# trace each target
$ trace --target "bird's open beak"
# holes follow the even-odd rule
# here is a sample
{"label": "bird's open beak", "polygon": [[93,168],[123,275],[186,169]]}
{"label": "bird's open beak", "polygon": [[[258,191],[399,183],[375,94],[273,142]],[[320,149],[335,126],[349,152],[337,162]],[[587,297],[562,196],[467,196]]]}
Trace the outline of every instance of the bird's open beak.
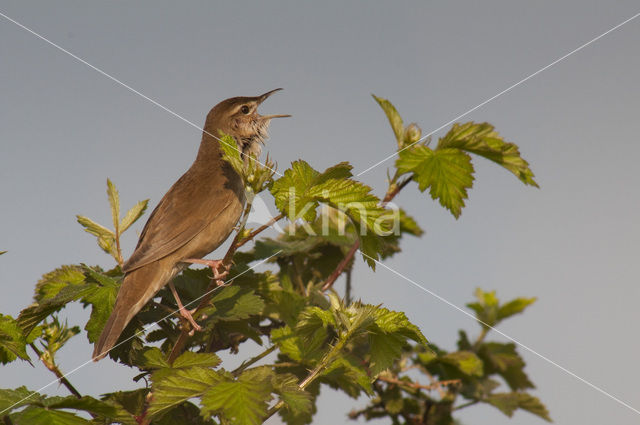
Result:
{"label": "bird's open beak", "polygon": [[270,96],[274,93],[278,91],[283,90],[282,88],[278,88],[273,90],[272,90],[259,96],[258,97],[258,104],[260,104]]}
{"label": "bird's open beak", "polygon": [[[261,104],[263,102],[270,96],[274,93],[278,91],[283,90],[282,88],[279,88],[272,90],[259,96],[258,97],[258,104]],[[271,115],[266,115],[259,117],[263,120],[269,120],[273,118],[277,118],[290,117],[292,116],[288,114],[275,114]]]}

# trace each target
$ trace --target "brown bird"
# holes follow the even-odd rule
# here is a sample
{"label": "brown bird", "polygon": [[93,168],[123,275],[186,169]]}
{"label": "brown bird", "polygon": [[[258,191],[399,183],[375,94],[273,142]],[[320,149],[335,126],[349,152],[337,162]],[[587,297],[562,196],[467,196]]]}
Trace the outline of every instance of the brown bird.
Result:
{"label": "brown bird", "polygon": [[[169,283],[180,308],[180,313],[198,329],[199,327],[180,301],[170,280],[191,263],[204,261],[198,260],[219,247],[228,237],[241,216],[245,201],[243,180],[223,158],[217,137],[223,132],[234,138],[246,161],[249,154],[259,155],[272,118],[285,117],[290,115],[258,115],[257,107],[279,88],[256,97],[235,97],[222,101],[208,113],[203,131],[202,139],[196,159],[189,169],[166,193],[150,216],[141,234],[135,251],[122,268],[125,275],[112,312],[94,348],[93,360],[97,361],[104,357],[113,346],[128,323],[159,290]],[[215,269],[216,261],[209,261],[210,265]]]}

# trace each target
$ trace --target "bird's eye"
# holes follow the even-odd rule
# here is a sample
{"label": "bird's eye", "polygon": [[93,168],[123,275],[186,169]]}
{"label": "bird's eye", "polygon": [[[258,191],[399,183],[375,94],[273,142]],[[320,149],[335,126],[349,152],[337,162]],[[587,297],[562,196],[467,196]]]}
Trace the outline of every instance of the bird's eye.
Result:
{"label": "bird's eye", "polygon": [[248,114],[249,112],[249,107],[245,105],[243,107],[242,105],[241,112],[244,114]]}

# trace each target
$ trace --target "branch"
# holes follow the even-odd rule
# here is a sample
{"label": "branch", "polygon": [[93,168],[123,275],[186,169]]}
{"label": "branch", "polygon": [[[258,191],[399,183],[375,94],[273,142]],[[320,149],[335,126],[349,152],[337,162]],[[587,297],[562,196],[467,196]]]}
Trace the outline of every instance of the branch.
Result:
{"label": "branch", "polygon": [[232,375],[237,376],[248,367],[270,354],[278,347],[274,345],[258,355],[244,362],[237,368],[231,372]]}
{"label": "branch", "polygon": [[66,378],[54,362],[52,357],[50,361],[46,360],[44,354],[36,347],[34,343],[31,343],[30,346],[38,356],[46,368],[52,372],[53,372],[60,382],[63,385],[76,397],[80,399],[82,396],[77,390]]}
{"label": "branch", "polygon": [[378,380],[397,385],[409,387],[413,389],[421,389],[430,391],[433,390],[438,389],[444,386],[457,385],[461,384],[461,379],[455,379],[439,381],[433,383],[429,385],[424,385],[417,382],[410,382],[391,377],[379,376]]}
{"label": "branch", "polygon": [[[344,270],[346,266],[351,260],[360,246],[360,241],[358,240],[353,245],[345,257],[338,265],[323,285],[321,290],[325,291],[332,287],[335,282]],[[393,183],[390,185],[380,205],[383,207],[393,199],[411,180],[411,178],[406,178],[400,184]]]}
{"label": "branch", "polygon": [[[242,231],[245,227],[248,219],[249,213],[252,207],[252,202],[248,201],[245,207],[244,213],[235,236],[229,248],[222,261],[223,267],[228,268],[231,266],[233,257],[237,250],[242,246],[251,240],[257,235],[271,226],[284,216],[281,214],[273,218],[264,225],[253,231],[247,237],[241,238]],[[194,331],[189,323],[185,323],[180,334],[169,355],[168,362],[172,363],[182,352],[190,335]],[[214,289],[225,284],[213,277],[211,282],[207,288],[205,296],[200,301],[193,315],[196,319],[199,314],[209,303]]]}

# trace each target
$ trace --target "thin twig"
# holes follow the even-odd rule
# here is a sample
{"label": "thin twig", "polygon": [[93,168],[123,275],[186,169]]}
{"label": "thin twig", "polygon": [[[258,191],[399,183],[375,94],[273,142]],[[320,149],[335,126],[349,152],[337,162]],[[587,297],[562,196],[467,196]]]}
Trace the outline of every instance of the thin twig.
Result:
{"label": "thin twig", "polygon": [[242,246],[253,239],[256,235],[267,229],[272,226],[278,221],[285,217],[282,213],[270,219],[267,223],[254,230],[246,237],[238,242],[236,249]]}
{"label": "thin twig", "polygon": [[232,375],[237,376],[247,368],[273,352],[277,347],[275,344],[258,355],[244,362],[237,368],[231,372]]}
{"label": "thin twig", "polygon": [[379,376],[377,379],[389,383],[409,387],[415,389],[421,389],[430,391],[433,390],[438,389],[444,386],[456,385],[460,385],[461,381],[460,379],[455,379],[439,381],[433,383],[429,385],[425,385],[415,382],[410,382],[391,377]]}
{"label": "thin twig", "polygon": [[[350,250],[322,286],[322,290],[325,291],[332,287],[335,282],[344,270],[346,266],[351,260],[358,249],[360,245],[360,241],[358,239],[352,246]],[[407,178],[398,184],[392,183],[389,187],[385,196],[379,205],[383,207],[393,199],[411,180],[411,178]]]}
{"label": "thin twig", "polygon": [[[248,201],[245,207],[244,213],[235,236],[229,248],[222,261],[223,267],[227,268],[231,265],[233,257],[237,249],[273,224],[268,223],[253,231],[246,237],[241,239],[242,229],[245,228],[252,205],[252,201]],[[185,324],[168,357],[168,362],[171,363],[181,354],[192,330],[191,325]],[[209,303],[212,296],[213,290],[217,287],[221,286],[221,282],[214,277],[207,288],[205,296],[200,301],[193,316],[197,318],[199,314]],[[275,222],[282,218],[282,214],[269,221]]]}
{"label": "thin twig", "polygon": [[42,352],[36,347],[34,343],[31,343],[30,346],[38,356],[46,368],[52,372],[53,372],[60,382],[63,385],[76,397],[80,399],[82,396],[77,390],[67,379],[54,362],[52,358],[50,362],[45,359]]}

